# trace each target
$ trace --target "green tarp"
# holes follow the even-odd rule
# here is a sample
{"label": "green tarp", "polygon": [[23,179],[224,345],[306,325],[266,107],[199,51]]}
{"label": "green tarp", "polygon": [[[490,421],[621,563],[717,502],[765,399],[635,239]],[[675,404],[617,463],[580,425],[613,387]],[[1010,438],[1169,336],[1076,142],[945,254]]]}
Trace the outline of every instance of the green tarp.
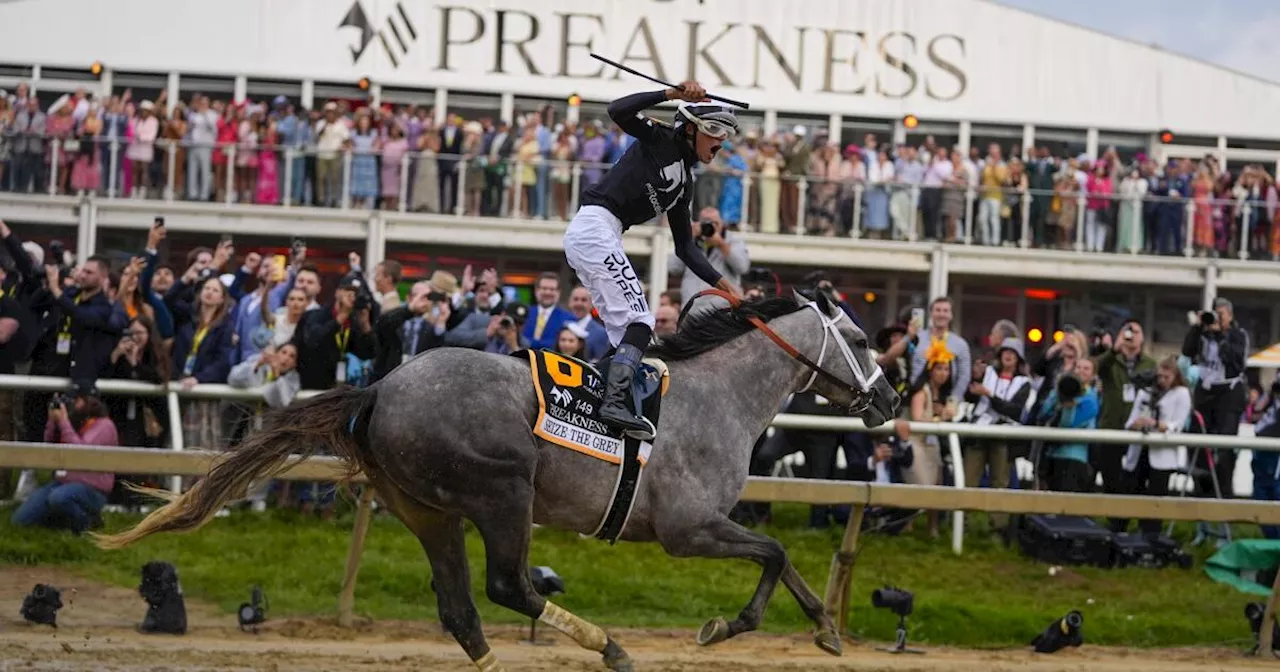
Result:
{"label": "green tarp", "polygon": [[1280,540],[1251,539],[1234,542],[1225,546],[1206,561],[1205,571],[1213,580],[1230,585],[1245,593],[1266,597],[1271,594],[1271,582],[1260,583],[1258,578],[1261,573],[1273,573],[1280,564]]}

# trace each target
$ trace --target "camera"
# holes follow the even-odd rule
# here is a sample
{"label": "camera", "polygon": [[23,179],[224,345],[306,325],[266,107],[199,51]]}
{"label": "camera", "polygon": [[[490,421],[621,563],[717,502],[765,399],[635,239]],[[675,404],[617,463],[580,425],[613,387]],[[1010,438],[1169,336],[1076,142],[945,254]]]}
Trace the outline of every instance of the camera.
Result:
{"label": "camera", "polygon": [[704,219],[699,221],[700,229],[700,238],[709,238],[715,235],[716,231],[716,227],[714,222],[708,219]]}
{"label": "camera", "polygon": [[1202,326],[1207,327],[1214,325],[1217,320],[1216,314],[1212,311],[1202,311],[1200,314],[1200,322]]}
{"label": "camera", "polygon": [[501,313],[500,325],[508,328],[523,324],[526,320],[529,311],[528,307],[522,304],[513,302],[508,304],[502,309]]}
{"label": "camera", "polygon": [[1157,375],[1155,370],[1137,371],[1130,376],[1130,381],[1136,389],[1149,389],[1155,386],[1157,381]]}
{"label": "camera", "polygon": [[371,308],[371,298],[366,292],[358,292],[355,299],[353,309],[355,311],[367,310]]}
{"label": "camera", "polygon": [[904,617],[911,614],[913,610],[913,593],[897,588],[887,586],[873,591],[871,598],[874,607],[888,609],[896,615]]}
{"label": "camera", "polygon": [[294,237],[291,244],[291,251],[294,256],[300,255],[306,248],[306,243],[304,239],[300,237]]}
{"label": "camera", "polygon": [[165,217],[161,216],[156,216],[154,219],[154,227],[165,227]]}
{"label": "camera", "polygon": [[1055,388],[1058,394],[1059,402],[1073,401],[1083,394],[1083,385],[1079,378],[1070,374],[1066,374],[1060,377]]}
{"label": "camera", "polygon": [[428,299],[434,302],[438,302],[445,301],[448,297],[442,292],[433,290],[428,293]]}

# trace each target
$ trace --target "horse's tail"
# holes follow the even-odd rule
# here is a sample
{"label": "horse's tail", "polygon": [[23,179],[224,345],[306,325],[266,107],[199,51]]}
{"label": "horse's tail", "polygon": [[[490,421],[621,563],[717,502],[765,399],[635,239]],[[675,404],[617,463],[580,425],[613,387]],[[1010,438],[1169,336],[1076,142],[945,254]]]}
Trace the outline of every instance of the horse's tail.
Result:
{"label": "horse's tail", "polygon": [[323,445],[347,462],[349,478],[359,469],[356,459],[376,398],[374,388],[348,389],[330,391],[287,408],[273,411],[268,415],[263,429],[252,433],[234,450],[219,457],[209,473],[184,494],[178,495],[162,490],[134,487],[137,491],[169,501],[132,528],[113,535],[94,535],[96,545],[104,549],[119,549],[158,532],[188,532],[203,526],[229,501],[243,497],[251,483],[280,472],[291,454],[312,455]]}

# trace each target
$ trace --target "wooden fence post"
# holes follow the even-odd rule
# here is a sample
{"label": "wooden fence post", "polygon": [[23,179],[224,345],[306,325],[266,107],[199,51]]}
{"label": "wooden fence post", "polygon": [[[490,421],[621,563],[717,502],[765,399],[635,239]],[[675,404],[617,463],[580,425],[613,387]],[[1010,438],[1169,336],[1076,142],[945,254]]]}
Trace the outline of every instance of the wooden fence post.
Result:
{"label": "wooden fence post", "polygon": [[1276,613],[1277,603],[1280,598],[1280,574],[1276,576],[1271,593],[1267,601],[1259,634],[1259,644],[1258,655],[1267,658],[1273,657],[1274,653],[1273,631],[1276,620]]}
{"label": "wooden fence post", "polygon": [[839,550],[833,557],[824,596],[824,606],[826,614],[836,622],[838,635],[845,636],[851,589],[851,575],[857,547],[857,543],[865,511],[865,504],[853,504]]}
{"label": "wooden fence post", "polygon": [[365,541],[372,514],[372,502],[375,492],[371,485],[365,485],[360,496],[341,588],[338,607],[338,622],[341,627],[351,627],[354,622],[354,594],[357,575]]}

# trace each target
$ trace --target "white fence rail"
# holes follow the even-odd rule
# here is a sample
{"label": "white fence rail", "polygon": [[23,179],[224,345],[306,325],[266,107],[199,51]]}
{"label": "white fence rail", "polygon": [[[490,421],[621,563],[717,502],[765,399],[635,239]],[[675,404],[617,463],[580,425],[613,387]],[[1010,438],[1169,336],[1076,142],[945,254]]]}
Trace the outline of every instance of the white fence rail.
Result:
{"label": "white fence rail", "polygon": [[[940,423],[910,422],[911,433],[939,436],[952,460],[954,488],[966,489],[960,438],[1066,442],[1093,444],[1168,446],[1192,445],[1208,448],[1250,449],[1257,451],[1280,451],[1280,440],[1248,436],[1218,436],[1198,434],[1067,429],[1014,425],[976,425],[965,423]],[[184,451],[179,399],[257,401],[263,398],[260,390],[237,388],[222,384],[200,384],[188,390],[175,385],[160,385],[128,381],[103,379],[96,382],[100,394],[165,397],[167,401],[172,450]],[[777,414],[770,425],[774,428],[841,432],[892,433],[891,424],[869,429],[860,419],[831,416]],[[16,375],[0,375],[0,390],[54,392],[71,390],[71,380],[63,378]],[[953,550],[958,554],[963,551],[964,511],[953,511]],[[172,476],[170,486],[175,493],[180,490],[181,476]],[[303,399],[318,395],[319,391],[303,390],[295,398]]]}

